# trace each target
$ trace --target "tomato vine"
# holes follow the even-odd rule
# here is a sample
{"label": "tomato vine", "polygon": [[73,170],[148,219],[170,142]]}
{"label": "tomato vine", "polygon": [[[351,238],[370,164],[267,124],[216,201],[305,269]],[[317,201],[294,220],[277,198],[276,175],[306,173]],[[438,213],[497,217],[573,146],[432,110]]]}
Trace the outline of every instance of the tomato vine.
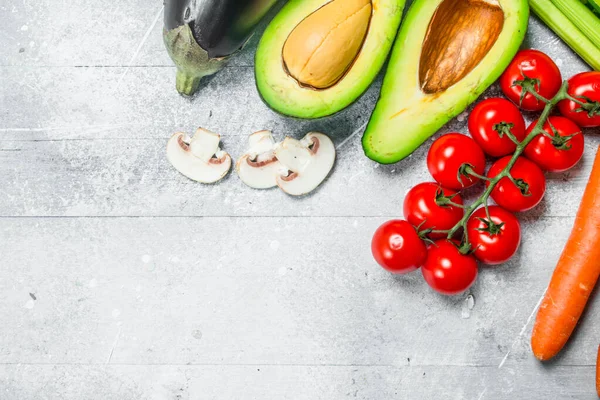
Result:
{"label": "tomato vine", "polygon": [[[537,93],[534,85],[522,84],[523,92],[531,93],[535,98],[545,103],[545,106],[535,126],[527,136],[520,142],[511,135],[509,135],[516,145],[516,149],[506,167],[498,174],[492,178],[486,177],[476,173],[467,165],[462,168],[462,172],[477,178],[482,179],[487,181],[487,187],[481,196],[468,206],[463,206],[464,212],[464,216],[457,222],[455,226],[447,230],[433,230],[432,233],[447,235],[448,240],[452,238],[457,234],[459,230],[463,229],[463,236],[460,247],[461,253],[466,254],[473,250],[469,242],[466,226],[468,221],[471,216],[479,207],[484,206],[489,219],[488,201],[494,189],[503,178],[508,178],[526,195],[528,188],[520,180],[513,177],[510,172],[512,168],[523,153],[528,144],[539,135],[549,135],[543,128],[552,111],[561,100],[570,100],[581,106],[582,110],[587,111],[598,107],[598,102],[583,102],[575,98],[568,94],[568,81],[564,81],[556,95],[552,99],[547,99]],[[514,84],[520,85],[518,81]]]}

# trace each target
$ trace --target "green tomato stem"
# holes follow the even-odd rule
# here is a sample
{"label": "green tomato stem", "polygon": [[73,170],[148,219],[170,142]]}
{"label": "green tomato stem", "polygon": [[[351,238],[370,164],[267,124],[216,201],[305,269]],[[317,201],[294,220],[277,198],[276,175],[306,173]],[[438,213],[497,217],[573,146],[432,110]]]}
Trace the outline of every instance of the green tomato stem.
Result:
{"label": "green tomato stem", "polygon": [[468,207],[467,206],[456,203],[452,201],[448,201],[447,204],[451,206],[464,209]]}
{"label": "green tomato stem", "polygon": [[510,132],[506,132],[507,137],[514,143],[518,145],[519,143],[518,139],[509,131]]}
{"label": "green tomato stem", "polygon": [[545,97],[540,95],[540,94],[535,91],[529,91],[527,92],[534,96],[537,100],[546,104],[550,102],[550,99],[545,98]]}
{"label": "green tomato stem", "polygon": [[567,95],[568,100],[572,101],[579,105],[580,106],[585,106],[587,103],[580,100],[570,95]]}
{"label": "green tomato stem", "polygon": [[429,231],[428,232],[428,233],[441,234],[446,234],[450,231],[446,230],[431,230]]}
{"label": "green tomato stem", "polygon": [[490,216],[489,206],[487,202],[487,200],[484,205],[487,219],[490,221],[492,221],[491,214]]}
{"label": "green tomato stem", "polygon": [[481,175],[476,172],[472,169],[472,167],[467,165],[465,168],[465,172],[470,175],[479,179],[486,181],[490,180],[488,177]]}
{"label": "green tomato stem", "polygon": [[537,136],[544,133],[543,127],[549,116],[553,108],[562,100],[568,98],[567,90],[569,82],[565,81],[556,95],[550,100],[548,100],[544,109],[534,128],[524,140],[518,144],[514,153],[504,170],[493,178],[486,178],[489,184],[483,194],[473,203],[469,206],[464,208],[465,212],[463,218],[451,229],[447,231],[434,231],[437,233],[447,233],[447,238],[450,239],[462,228],[465,235],[465,240],[468,240],[466,234],[466,225],[468,220],[476,209],[483,205],[485,205],[487,217],[491,220],[487,204],[492,192],[500,180],[504,178],[509,178],[514,184],[514,178],[510,175],[510,171],[529,143]]}

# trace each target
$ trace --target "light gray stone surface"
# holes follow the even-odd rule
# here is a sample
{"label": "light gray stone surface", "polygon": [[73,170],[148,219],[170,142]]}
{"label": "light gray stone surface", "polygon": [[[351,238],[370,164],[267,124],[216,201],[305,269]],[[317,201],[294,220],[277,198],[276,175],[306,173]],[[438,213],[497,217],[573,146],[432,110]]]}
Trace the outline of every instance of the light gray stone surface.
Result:
{"label": "light gray stone surface", "polygon": [[[501,268],[482,268],[479,280],[469,293],[453,297],[436,296],[417,273],[396,278],[380,270],[370,257],[370,234],[384,220],[401,215],[402,196],[414,184],[429,179],[424,162],[425,146],[399,165],[379,166],[363,157],[359,136],[376,100],[381,79],[352,107],[332,118],[316,121],[298,121],[276,115],[260,101],[253,82],[252,58],[258,35],[224,71],[205,82],[202,92],[191,101],[179,97],[174,89],[174,70],[161,42],[162,6],[158,1],[4,0],[0,6],[0,322],[0,399],[20,400],[47,399],[345,399],[592,399],[595,353],[600,337],[600,304],[593,300],[571,343],[555,361],[542,365],[532,357],[529,345],[532,318],[570,229],[598,142],[597,132],[588,131],[584,162],[568,173],[549,176],[549,190],[543,205],[522,216],[524,236],[519,256]],[[176,130],[193,131],[198,125],[222,132],[224,146],[235,158],[246,150],[246,135],[257,129],[272,129],[278,137],[299,136],[312,129],[330,133],[339,149],[334,173],[316,193],[297,200],[277,191],[252,191],[233,174],[217,185],[204,186],[185,179],[170,167],[163,154],[167,138]],[[556,58],[565,77],[588,68],[546,28],[533,18],[525,47],[536,47]],[[441,131],[466,131],[464,114]],[[495,86],[485,96],[499,94]]]}

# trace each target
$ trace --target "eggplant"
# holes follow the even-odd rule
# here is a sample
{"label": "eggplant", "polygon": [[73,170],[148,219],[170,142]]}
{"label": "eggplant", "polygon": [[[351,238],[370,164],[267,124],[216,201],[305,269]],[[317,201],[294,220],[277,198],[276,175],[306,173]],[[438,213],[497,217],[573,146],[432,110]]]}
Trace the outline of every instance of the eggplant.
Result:
{"label": "eggplant", "polygon": [[191,96],[196,92],[203,77],[214,74],[223,68],[231,56],[241,49],[252,35],[254,30],[270,9],[279,0],[165,0],[165,5],[163,39],[168,52],[177,67],[176,88],[183,95]]}

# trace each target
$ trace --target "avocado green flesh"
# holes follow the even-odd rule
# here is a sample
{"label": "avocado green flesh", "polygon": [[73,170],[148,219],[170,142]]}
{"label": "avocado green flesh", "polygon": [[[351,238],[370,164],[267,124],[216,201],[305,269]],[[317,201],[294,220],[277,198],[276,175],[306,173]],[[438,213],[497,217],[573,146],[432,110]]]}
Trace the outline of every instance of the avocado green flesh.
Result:
{"label": "avocado green flesh", "polygon": [[396,40],[384,79],[380,98],[370,119],[362,139],[363,148],[366,155],[373,160],[383,164],[389,164],[397,162],[408,156],[447,122],[462,112],[484,92],[503,72],[517,52],[526,32],[529,13],[529,7],[526,0],[498,0],[505,17],[503,28],[492,48],[466,76],[442,92],[427,94],[422,91],[419,79],[419,67],[423,42],[426,36],[429,23],[442,0],[415,0],[408,12]]}
{"label": "avocado green flesh", "polygon": [[401,18],[405,0],[373,0],[373,12],[366,37],[359,53],[350,68],[336,84],[326,89],[317,89],[301,86],[285,69],[282,57],[282,50],[287,38],[296,26],[308,16],[330,1],[328,0],[290,0],[268,26],[259,44],[255,58],[255,71],[257,88],[262,98],[269,107],[282,114],[294,117],[310,119],[324,117],[335,113],[350,105],[363,94],[375,78],[383,65],[392,46]]}

